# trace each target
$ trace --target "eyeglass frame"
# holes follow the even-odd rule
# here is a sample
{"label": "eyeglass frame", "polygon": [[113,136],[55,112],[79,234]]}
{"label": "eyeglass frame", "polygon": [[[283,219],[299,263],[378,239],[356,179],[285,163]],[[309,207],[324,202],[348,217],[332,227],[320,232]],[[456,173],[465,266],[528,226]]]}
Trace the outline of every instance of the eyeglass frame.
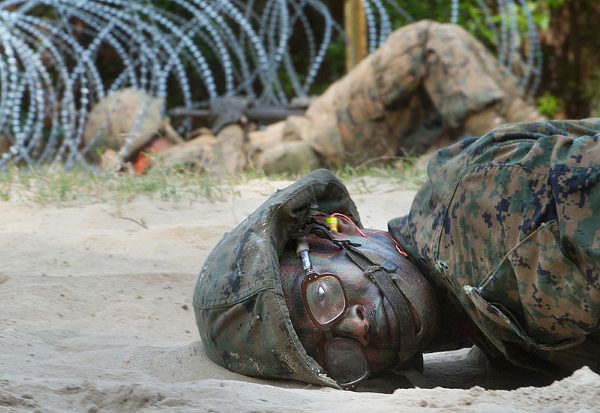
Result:
{"label": "eyeglass frame", "polygon": [[[333,337],[332,328],[340,322],[348,307],[347,295],[344,287],[339,277],[332,273],[317,273],[314,269],[310,260],[309,253],[308,242],[305,239],[299,240],[297,252],[301,259],[305,274],[301,284],[301,293],[304,307],[314,325],[325,333],[326,342],[322,352],[326,370],[330,370],[327,367],[327,355],[329,347],[337,340],[349,341],[358,346],[365,362],[365,371],[361,377],[350,382],[346,383],[337,383],[344,388],[350,388],[368,377],[370,373],[368,366],[367,359],[361,346],[357,340],[345,337]],[[324,277],[331,277],[335,278],[341,287],[344,299],[344,307],[340,314],[326,324],[322,324],[317,321],[311,310],[306,297],[307,286],[312,282]]]}

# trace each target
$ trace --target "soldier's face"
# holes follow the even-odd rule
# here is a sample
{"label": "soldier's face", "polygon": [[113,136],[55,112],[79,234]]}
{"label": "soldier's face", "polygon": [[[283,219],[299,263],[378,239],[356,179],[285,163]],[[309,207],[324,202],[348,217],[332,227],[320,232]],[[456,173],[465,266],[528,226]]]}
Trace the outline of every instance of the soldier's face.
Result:
{"label": "soldier's face", "polygon": [[[341,337],[353,339],[359,344],[372,374],[385,369],[396,362],[400,329],[394,312],[389,302],[375,284],[350,260],[342,249],[329,242],[309,235],[310,256],[314,269],[318,273],[331,273],[337,276],[345,292],[346,307],[343,313],[330,328],[333,337]],[[325,331],[317,326],[309,314],[302,296],[302,283],[304,275],[294,251],[287,251],[280,261],[283,287],[293,325],[308,354],[324,367],[324,348],[328,340]],[[394,263],[404,259],[397,251],[393,242],[385,234],[366,231],[362,234],[358,233],[356,227],[340,225],[340,237],[361,244],[361,248],[372,249]]]}

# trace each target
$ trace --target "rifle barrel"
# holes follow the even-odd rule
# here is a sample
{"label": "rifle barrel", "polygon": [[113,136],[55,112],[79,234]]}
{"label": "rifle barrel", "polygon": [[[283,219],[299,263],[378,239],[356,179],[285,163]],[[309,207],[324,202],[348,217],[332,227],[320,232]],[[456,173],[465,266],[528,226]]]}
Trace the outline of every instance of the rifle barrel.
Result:
{"label": "rifle barrel", "polygon": [[[301,109],[293,109],[274,107],[254,107],[243,110],[240,115],[244,116],[250,120],[275,121],[286,119],[289,116],[302,116],[305,114],[305,110]],[[211,118],[219,115],[208,109],[175,108],[169,112],[171,116],[177,117],[184,116],[206,118]]]}

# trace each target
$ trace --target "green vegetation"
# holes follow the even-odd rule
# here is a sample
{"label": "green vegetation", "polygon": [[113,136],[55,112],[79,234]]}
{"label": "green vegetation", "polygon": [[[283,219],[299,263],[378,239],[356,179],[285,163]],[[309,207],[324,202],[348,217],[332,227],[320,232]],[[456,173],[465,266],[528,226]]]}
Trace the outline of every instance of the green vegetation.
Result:
{"label": "green vegetation", "polygon": [[[43,167],[36,169],[15,167],[0,172],[0,201],[27,202],[58,205],[85,204],[104,202],[126,203],[141,198],[146,198],[167,201],[182,201],[205,200],[214,202],[238,195],[237,186],[257,179],[284,180],[294,180],[302,175],[267,175],[263,172],[254,170],[227,177],[217,177],[209,174],[188,169],[166,171],[160,168],[153,168],[143,176],[127,173],[105,174],[107,173],[92,174],[85,170],[75,169],[68,171],[61,168]],[[341,179],[360,192],[371,192],[373,187],[373,182],[381,181],[400,189],[416,189],[424,180],[424,162],[412,159],[408,161],[398,161],[395,165],[355,167],[346,166],[335,172]]]}
{"label": "green vegetation", "polygon": [[545,116],[551,119],[555,117],[554,116],[562,111],[562,107],[561,103],[556,96],[552,95],[548,91],[541,96],[537,100],[537,108],[540,113]]}
{"label": "green vegetation", "polygon": [[138,197],[147,197],[153,199],[168,200],[199,199],[218,200],[233,192],[233,186],[227,181],[214,179],[208,175],[185,170],[166,172],[155,167],[145,175],[141,176],[129,173],[106,174],[104,173],[94,174],[81,169],[65,170],[61,168],[44,167],[36,169],[13,167],[0,173],[0,201],[26,201],[44,204],[59,204],[109,202],[126,203]]}
{"label": "green vegetation", "polygon": [[416,190],[425,182],[426,176],[426,157],[421,158],[412,158],[400,159],[391,164],[380,166],[359,166],[357,167],[346,165],[337,170],[336,174],[342,181],[357,184],[361,192],[371,192],[371,183],[378,180],[393,184],[398,189]]}

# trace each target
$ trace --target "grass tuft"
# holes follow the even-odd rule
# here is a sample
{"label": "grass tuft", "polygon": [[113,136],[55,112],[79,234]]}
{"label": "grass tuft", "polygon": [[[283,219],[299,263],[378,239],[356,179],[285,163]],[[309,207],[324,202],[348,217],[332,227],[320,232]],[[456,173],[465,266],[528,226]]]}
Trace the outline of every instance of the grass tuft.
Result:
{"label": "grass tuft", "polygon": [[173,201],[203,199],[211,201],[221,200],[225,195],[234,193],[233,187],[226,180],[213,177],[208,174],[185,170],[165,172],[154,168],[147,174],[142,176],[126,173],[111,174],[105,173],[91,173],[82,169],[67,170],[44,166],[46,167],[28,168],[13,167],[0,172],[0,201],[25,201],[43,204],[59,204],[109,202],[126,203],[138,197]]}
{"label": "grass tuft", "polygon": [[355,188],[358,187],[359,191],[368,193],[373,191],[373,185],[378,185],[384,182],[388,185],[392,185],[395,189],[410,190],[416,190],[425,182],[426,176],[426,165],[427,157],[408,157],[406,158],[400,158],[392,163],[381,165],[358,167],[346,165],[339,169],[336,174],[342,181],[353,183]]}
{"label": "grass tuft", "polygon": [[[200,199],[215,202],[238,194],[236,186],[256,179],[283,180],[295,180],[305,174],[288,174],[268,175],[261,171],[251,170],[232,176],[220,177],[186,168],[167,170],[159,167],[151,168],[147,174],[141,176],[128,173],[94,173],[81,169],[64,170],[63,168],[52,166],[29,168],[14,166],[0,172],[0,201],[23,201],[44,204],[73,204],[107,202],[127,203],[139,197],[169,201],[191,201]],[[345,166],[334,171],[341,180],[352,187],[353,191],[367,193],[382,185],[391,186],[396,189],[416,189],[424,181],[425,173],[424,163],[419,159],[405,159],[383,166],[373,166],[357,167]]]}

